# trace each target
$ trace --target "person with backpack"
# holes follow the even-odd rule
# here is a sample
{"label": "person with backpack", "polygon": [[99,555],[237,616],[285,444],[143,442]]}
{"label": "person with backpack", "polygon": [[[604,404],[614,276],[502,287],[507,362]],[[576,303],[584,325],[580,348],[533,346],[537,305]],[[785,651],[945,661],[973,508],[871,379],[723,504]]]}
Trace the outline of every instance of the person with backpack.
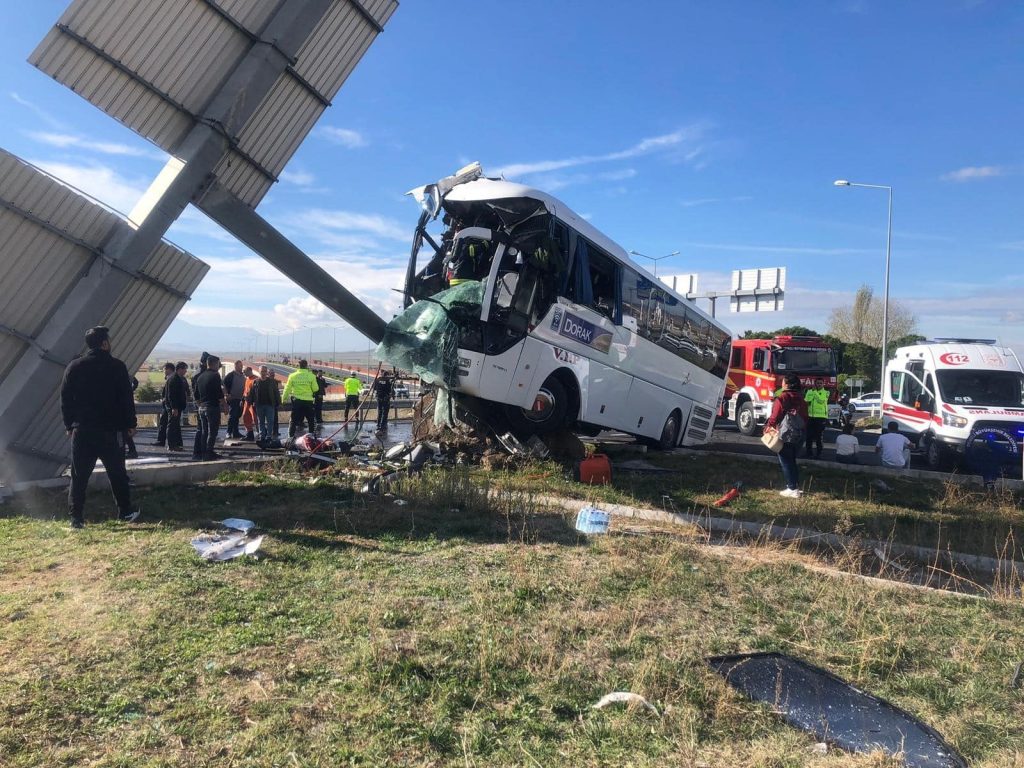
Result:
{"label": "person with backpack", "polygon": [[778,454],[786,487],[779,495],[790,498],[798,498],[802,493],[800,489],[799,472],[796,459],[798,450],[806,439],[808,415],[807,404],[801,392],[800,378],[794,373],[789,373],[785,377],[781,394],[774,399],[772,411],[764,428],[777,430],[782,441],[782,447]]}

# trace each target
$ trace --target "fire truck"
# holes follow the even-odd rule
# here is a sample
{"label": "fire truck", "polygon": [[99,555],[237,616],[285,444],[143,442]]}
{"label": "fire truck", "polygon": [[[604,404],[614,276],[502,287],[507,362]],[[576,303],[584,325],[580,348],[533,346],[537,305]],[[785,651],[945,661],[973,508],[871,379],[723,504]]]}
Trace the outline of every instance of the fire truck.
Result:
{"label": "fire truck", "polygon": [[775,392],[781,388],[784,375],[797,372],[804,387],[810,387],[820,378],[829,392],[828,419],[837,422],[841,412],[837,400],[837,367],[832,348],[822,338],[815,336],[777,336],[771,339],[740,339],[733,342],[730,366],[720,415],[734,421],[742,435],[753,435],[765,422],[770,414]]}

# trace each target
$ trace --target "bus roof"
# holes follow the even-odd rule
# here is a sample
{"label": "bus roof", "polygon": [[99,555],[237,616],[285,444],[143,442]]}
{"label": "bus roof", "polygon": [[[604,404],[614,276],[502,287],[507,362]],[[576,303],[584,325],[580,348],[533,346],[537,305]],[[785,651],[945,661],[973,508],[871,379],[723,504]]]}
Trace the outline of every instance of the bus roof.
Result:
{"label": "bus roof", "polygon": [[[680,300],[687,300],[685,296],[676,292],[672,287],[657,278],[631,259],[626,250],[602,233],[563,202],[547,193],[532,187],[502,179],[478,178],[474,180],[458,183],[445,194],[444,199],[456,202],[482,202],[513,198],[526,198],[540,201],[550,213],[573,228],[596,245],[605,250],[617,260],[623,263]],[[694,310],[710,322],[723,330],[731,336],[730,330],[690,301]]]}

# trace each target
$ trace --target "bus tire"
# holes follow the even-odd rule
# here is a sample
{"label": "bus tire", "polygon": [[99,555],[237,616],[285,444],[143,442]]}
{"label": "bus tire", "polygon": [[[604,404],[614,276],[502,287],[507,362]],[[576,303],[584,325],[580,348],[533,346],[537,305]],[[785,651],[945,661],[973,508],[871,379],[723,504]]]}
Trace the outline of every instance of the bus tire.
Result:
{"label": "bus tire", "polygon": [[736,415],[736,424],[740,433],[746,436],[753,436],[757,430],[756,418],[752,402],[746,401],[739,406]]}
{"label": "bus tire", "polygon": [[525,435],[536,434],[546,434],[566,428],[569,409],[569,394],[565,387],[556,377],[552,376],[544,382],[537,394],[537,399],[545,402],[548,406],[542,411],[530,410],[512,406],[507,409],[507,415],[515,431]]}
{"label": "bus tire", "polygon": [[649,441],[649,446],[657,450],[665,451],[672,450],[677,446],[681,425],[681,416],[678,410],[674,410],[666,420],[659,439]]}

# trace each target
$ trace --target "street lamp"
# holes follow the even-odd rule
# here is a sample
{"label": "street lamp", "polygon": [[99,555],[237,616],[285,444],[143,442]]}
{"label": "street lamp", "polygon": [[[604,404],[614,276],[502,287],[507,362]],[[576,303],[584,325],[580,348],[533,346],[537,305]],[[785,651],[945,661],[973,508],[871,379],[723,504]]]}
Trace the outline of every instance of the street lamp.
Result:
{"label": "street lamp", "polygon": [[677,255],[679,255],[680,251],[675,251],[665,255],[656,257],[651,257],[639,252],[631,249],[630,254],[643,257],[654,262],[654,276],[657,277],[657,264],[660,260]]}
{"label": "street lamp", "polygon": [[883,377],[888,358],[887,354],[888,332],[888,306],[890,271],[892,210],[893,192],[891,186],[860,183],[852,182],[844,179],[834,180],[834,186],[841,187],[858,187],[888,190],[888,217],[883,307],[882,348],[882,373]]}

